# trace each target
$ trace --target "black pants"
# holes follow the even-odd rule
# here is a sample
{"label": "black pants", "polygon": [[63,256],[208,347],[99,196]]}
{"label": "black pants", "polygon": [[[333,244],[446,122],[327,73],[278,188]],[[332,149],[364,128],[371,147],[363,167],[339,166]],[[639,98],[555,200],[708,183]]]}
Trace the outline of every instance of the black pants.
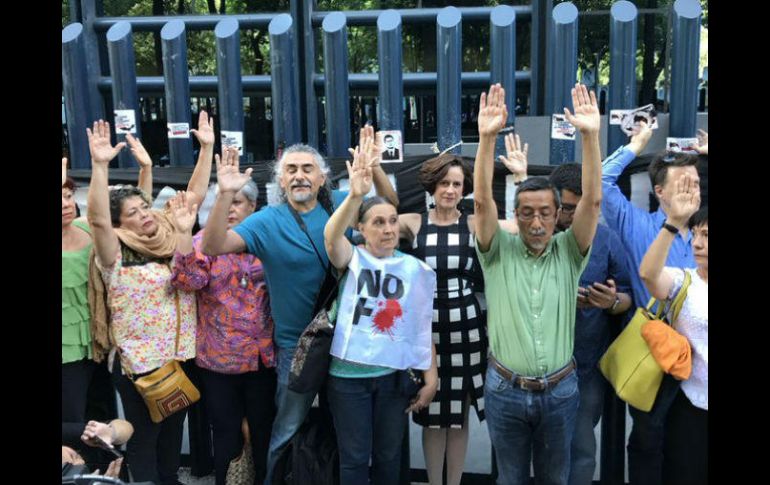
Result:
{"label": "black pants", "polygon": [[134,426],[134,434],[127,444],[126,461],[130,468],[134,481],[153,481],[159,485],[176,485],[178,469],[180,465],[183,428],[186,410],[180,411],[166,418],[160,423],[153,423],[143,399],[129,379],[121,374],[119,360],[116,356],[111,378],[120,395],[126,419]]}
{"label": "black pants", "polygon": [[89,359],[84,359],[70,363],[62,364],[62,423],[68,422],[79,423],[86,421],[86,412],[87,398],[89,386],[96,367],[95,362]]}
{"label": "black pants", "polygon": [[662,481],[664,432],[666,417],[679,388],[679,382],[667,373],[663,379],[654,405],[650,412],[643,412],[629,405],[629,410],[634,422],[627,446],[629,469],[629,485],[660,485]]}
{"label": "black pants", "polygon": [[663,481],[667,485],[704,485],[708,483],[708,412],[693,405],[682,391],[680,390],[667,416],[664,446]]}
{"label": "black pants", "polygon": [[276,374],[273,368],[262,368],[258,371],[241,374],[224,374],[199,368],[199,374],[203,382],[208,415],[213,427],[213,439],[216,485],[224,485],[229,463],[241,453],[244,444],[241,429],[242,418],[246,417],[249,426],[252,451],[256,472],[255,484],[260,484],[264,481],[268,448],[275,411]]}

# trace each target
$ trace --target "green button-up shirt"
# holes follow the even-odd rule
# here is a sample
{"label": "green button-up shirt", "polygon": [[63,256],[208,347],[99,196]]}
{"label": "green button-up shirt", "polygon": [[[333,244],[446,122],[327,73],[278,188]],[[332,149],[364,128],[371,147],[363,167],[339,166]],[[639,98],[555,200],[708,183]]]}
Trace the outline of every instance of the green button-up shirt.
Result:
{"label": "green button-up shirt", "polygon": [[528,250],[519,236],[510,234],[498,227],[487,253],[477,249],[485,279],[485,292],[488,310],[487,318],[490,347],[492,354],[498,362],[519,375],[535,377],[549,374],[566,365],[573,355],[577,289],[580,276],[589,260],[590,250],[582,256],[572,229],[554,235],[541,255],[537,257]]}

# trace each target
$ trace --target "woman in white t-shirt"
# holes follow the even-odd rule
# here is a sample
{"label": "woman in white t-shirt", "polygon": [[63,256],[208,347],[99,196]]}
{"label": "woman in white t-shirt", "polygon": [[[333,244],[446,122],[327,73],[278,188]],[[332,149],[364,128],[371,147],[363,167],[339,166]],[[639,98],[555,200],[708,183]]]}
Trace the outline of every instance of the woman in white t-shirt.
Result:
{"label": "woman in white t-shirt", "polygon": [[[327,387],[329,403],[338,439],[341,485],[369,484],[369,463],[372,468],[371,482],[377,484],[398,484],[401,465],[401,446],[409,412],[429,406],[436,392],[438,381],[431,325],[436,277],[432,269],[419,259],[396,251],[399,238],[399,223],[396,208],[388,201],[379,197],[362,200],[372,187],[372,164],[368,157],[373,139],[363,136],[360,149],[355,150],[353,164],[348,163],[350,190],[346,198],[329,219],[324,232],[325,247],[330,261],[339,272],[344,274],[337,303],[335,333],[331,351],[332,359]],[[408,382],[407,369],[424,370],[425,383],[413,396]],[[354,247],[345,237],[344,232],[354,221],[366,244]]]}
{"label": "woman in white t-shirt", "polygon": [[[697,183],[688,175],[683,175],[676,183],[675,192],[671,196],[666,222],[645,255],[640,266],[640,276],[652,296],[660,300],[673,298],[682,287],[685,271],[690,273],[691,281],[683,306],[673,326],[678,332],[686,337],[692,347],[692,371],[689,378],[683,381],[666,419],[665,430],[663,477],[664,483],[691,484],[707,483],[708,477],[708,244],[708,208],[700,208],[700,192]],[[692,245],[696,268],[684,268],[664,267],[669,250],[676,233],[686,233],[688,229],[692,232]]]}

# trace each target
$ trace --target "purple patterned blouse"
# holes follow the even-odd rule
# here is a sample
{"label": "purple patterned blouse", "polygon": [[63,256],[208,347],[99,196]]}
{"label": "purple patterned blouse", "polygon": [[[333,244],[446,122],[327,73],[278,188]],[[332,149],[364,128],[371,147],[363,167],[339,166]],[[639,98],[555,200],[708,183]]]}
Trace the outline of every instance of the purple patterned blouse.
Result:
{"label": "purple patterned blouse", "polygon": [[206,256],[201,250],[203,230],[193,237],[193,252],[183,255],[177,252],[174,258],[172,279],[177,287],[189,291],[197,291],[198,313],[198,325],[196,343],[196,364],[211,371],[227,374],[237,374],[258,370],[260,359],[264,367],[274,367],[273,322],[270,312],[268,293],[260,260],[247,253]]}

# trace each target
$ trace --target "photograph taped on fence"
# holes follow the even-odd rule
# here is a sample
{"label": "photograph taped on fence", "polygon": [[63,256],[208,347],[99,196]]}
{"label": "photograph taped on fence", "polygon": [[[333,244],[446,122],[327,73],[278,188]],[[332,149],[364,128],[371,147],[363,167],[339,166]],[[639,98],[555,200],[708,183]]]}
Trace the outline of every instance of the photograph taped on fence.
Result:
{"label": "photograph taped on fence", "polygon": [[398,130],[389,130],[387,131],[381,131],[377,132],[377,138],[379,145],[382,149],[381,154],[381,163],[399,163],[403,162],[402,132]]}
{"label": "photograph taped on fence", "polygon": [[638,108],[622,110],[622,109],[610,110],[610,125],[619,125],[624,133],[629,136],[635,135],[640,128],[639,123],[644,120],[652,130],[658,129],[657,117],[657,113],[652,103]]}
{"label": "photograph taped on fence", "polygon": [[243,155],[243,131],[231,131],[221,130],[221,144],[223,148],[230,147],[238,147],[239,155]]}
{"label": "photograph taped on fence", "polygon": [[133,134],[137,134],[136,125],[136,118],[134,110],[114,110],[114,125],[116,134],[125,134],[129,133]]}
{"label": "photograph taped on fence", "polygon": [[571,140],[575,140],[576,129],[572,124],[568,122],[565,115],[555,114],[552,115],[551,134],[551,139]]}
{"label": "photograph taped on fence", "polygon": [[697,154],[698,138],[696,137],[690,138],[686,138],[666,137],[666,150],[670,152],[684,152],[688,153]]}
{"label": "photograph taped on fence", "polygon": [[168,129],[168,138],[190,138],[189,123],[172,123],[167,123]]}

